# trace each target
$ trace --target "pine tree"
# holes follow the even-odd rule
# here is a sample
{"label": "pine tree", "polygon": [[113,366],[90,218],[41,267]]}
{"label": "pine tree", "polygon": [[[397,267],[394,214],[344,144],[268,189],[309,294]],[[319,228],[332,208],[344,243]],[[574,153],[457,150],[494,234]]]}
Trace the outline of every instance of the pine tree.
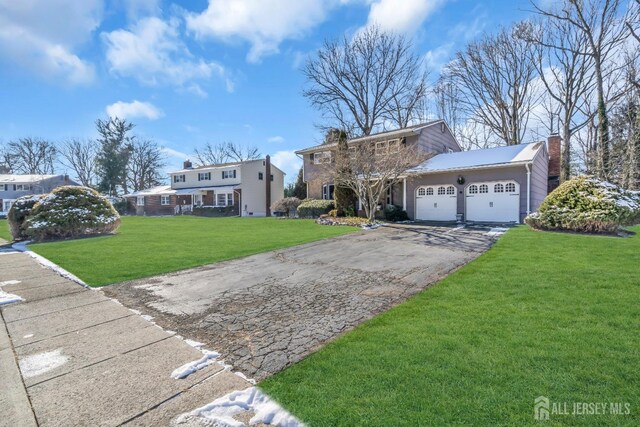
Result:
{"label": "pine tree", "polygon": [[303,168],[301,167],[298,174],[297,178],[290,197],[296,197],[301,200],[307,199],[307,188],[303,178]]}
{"label": "pine tree", "polygon": [[338,137],[338,144],[336,154],[336,176],[334,194],[335,206],[338,216],[345,216],[345,210],[354,207],[356,198],[353,190],[345,186],[340,183],[341,177],[351,175],[351,171],[349,157],[349,147],[347,141],[347,136],[345,132],[341,131]]}
{"label": "pine tree", "polygon": [[98,153],[96,160],[99,180],[98,189],[102,192],[112,195],[117,195],[120,189],[127,194],[127,186],[126,177],[130,154],[132,150],[134,137],[127,134],[134,128],[133,124],[115,117],[108,120],[96,119],[96,126],[99,136],[97,142],[98,146]]}

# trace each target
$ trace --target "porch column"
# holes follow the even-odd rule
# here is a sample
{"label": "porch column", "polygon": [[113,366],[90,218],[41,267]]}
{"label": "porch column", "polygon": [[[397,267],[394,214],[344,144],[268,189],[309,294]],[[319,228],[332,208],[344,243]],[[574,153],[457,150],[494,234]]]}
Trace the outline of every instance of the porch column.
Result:
{"label": "porch column", "polygon": [[402,209],[406,211],[406,193],[407,191],[406,178],[403,178],[403,190]]}

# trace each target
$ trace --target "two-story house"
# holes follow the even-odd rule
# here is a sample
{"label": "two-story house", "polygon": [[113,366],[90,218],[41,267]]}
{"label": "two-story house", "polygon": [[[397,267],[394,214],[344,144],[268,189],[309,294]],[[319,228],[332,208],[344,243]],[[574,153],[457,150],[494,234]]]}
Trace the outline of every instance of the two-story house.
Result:
{"label": "two-story house", "polygon": [[[558,169],[560,140],[559,136],[551,136],[548,141],[550,151],[544,142],[477,150],[463,151],[444,120],[435,120],[430,122],[350,140],[348,144],[371,143],[378,147],[390,149],[396,144],[414,145],[431,157],[427,160],[407,170],[400,184],[394,186],[380,202],[380,207],[391,204],[399,206],[406,211],[410,219],[430,221],[513,222],[521,222],[526,215],[536,210],[546,195],[549,181]],[[295,152],[303,158],[303,176],[307,186],[308,198],[332,199],[334,187],[331,177],[327,175],[324,163],[333,161],[337,143],[315,145]],[[552,160],[553,170],[550,170],[549,152],[558,154]]]}
{"label": "two-story house", "polygon": [[247,216],[270,216],[270,207],[272,203],[284,197],[284,172],[270,163],[270,156],[262,159],[239,162],[194,167],[190,161],[185,161],[182,169],[169,172],[170,185],[156,187],[126,195],[129,208],[127,212],[138,215],[170,215],[191,212],[195,206],[208,207],[234,207],[229,214]]}
{"label": "two-story house", "polygon": [[0,174],[0,216],[5,216],[17,198],[27,195],[47,193],[59,186],[64,185],[78,185],[69,179],[68,175],[31,175],[9,174]]}

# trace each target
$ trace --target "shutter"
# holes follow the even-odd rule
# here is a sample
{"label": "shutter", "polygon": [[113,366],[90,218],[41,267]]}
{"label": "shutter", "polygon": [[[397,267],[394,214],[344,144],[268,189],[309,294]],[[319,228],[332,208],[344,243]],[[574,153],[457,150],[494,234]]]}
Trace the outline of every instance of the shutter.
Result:
{"label": "shutter", "polygon": [[236,178],[236,171],[234,168],[233,173],[233,178]]}
{"label": "shutter", "polygon": [[222,179],[225,179],[224,171],[221,172]]}

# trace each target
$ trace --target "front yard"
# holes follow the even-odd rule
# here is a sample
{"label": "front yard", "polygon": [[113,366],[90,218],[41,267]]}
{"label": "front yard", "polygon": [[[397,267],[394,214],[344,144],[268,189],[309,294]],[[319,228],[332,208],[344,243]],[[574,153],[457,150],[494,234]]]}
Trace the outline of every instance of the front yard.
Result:
{"label": "front yard", "polygon": [[29,245],[31,249],[71,272],[93,287],[165,273],[282,248],[349,233],[359,229],[351,227],[332,227],[316,225],[313,220],[280,220],[273,218],[208,218],[184,216],[180,217],[124,217],[117,235]]}
{"label": "front yard", "polygon": [[534,425],[534,399],[544,395],[552,402],[566,403],[570,413],[574,403],[603,402],[629,404],[630,415],[550,415],[549,425],[640,425],[640,333],[640,236],[620,238],[537,232],[522,226],[508,232],[487,253],[439,283],[403,304],[367,322],[299,363],[260,383],[260,387],[310,426],[493,425]]}

